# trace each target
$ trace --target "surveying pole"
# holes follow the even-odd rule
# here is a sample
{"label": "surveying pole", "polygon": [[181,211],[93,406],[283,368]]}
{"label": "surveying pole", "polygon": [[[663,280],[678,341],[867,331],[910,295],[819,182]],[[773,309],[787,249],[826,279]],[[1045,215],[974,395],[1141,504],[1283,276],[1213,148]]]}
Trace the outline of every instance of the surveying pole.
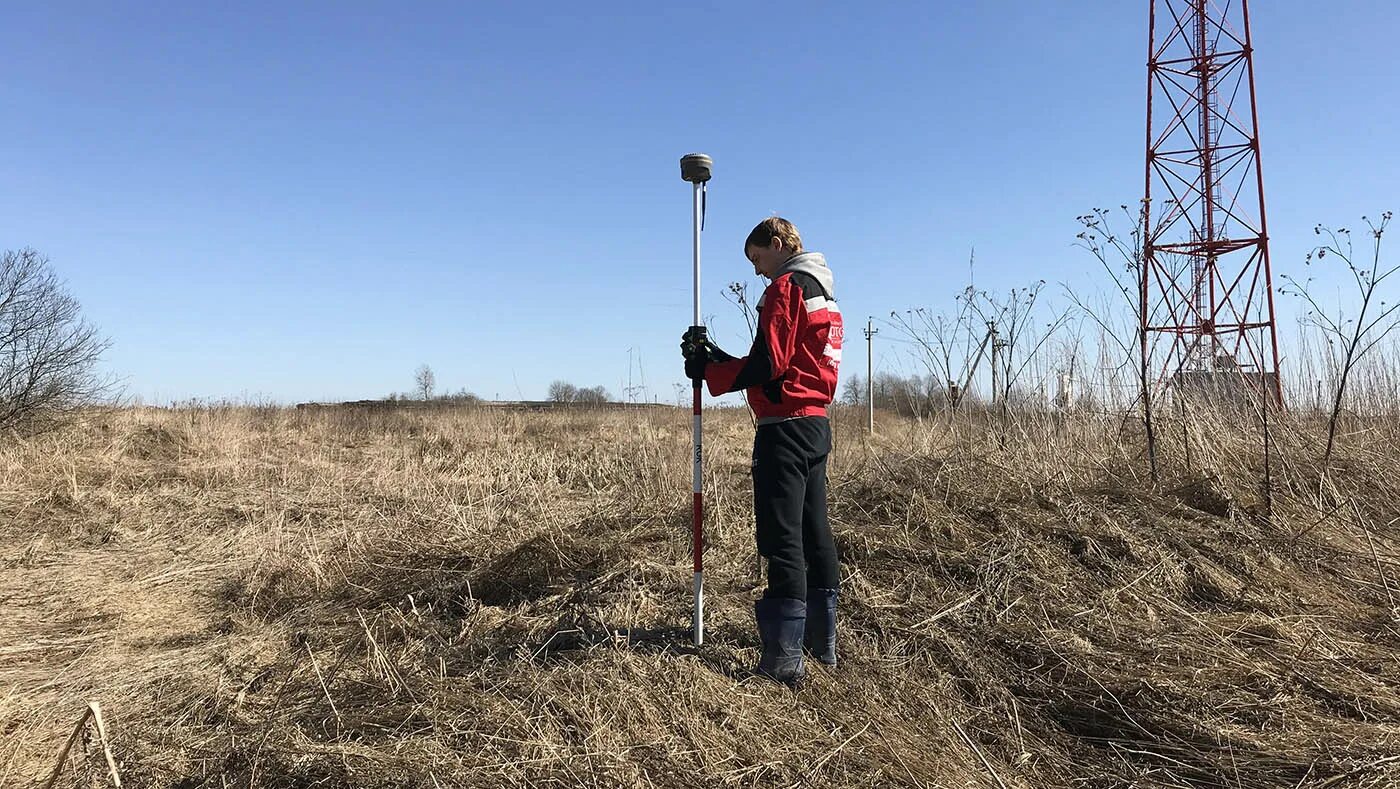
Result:
{"label": "surveying pole", "polygon": [[[701,413],[702,381],[694,380],[693,385],[692,490],[693,494],[692,514],[693,603],[693,642],[696,647],[702,645],[704,632],[702,458],[702,418]],[[694,153],[683,156],[680,161],[682,179],[692,184],[693,190],[693,320],[691,328],[703,335],[700,301],[700,250],[705,204],[705,187],[711,176],[712,161],[708,155]]]}
{"label": "surveying pole", "polygon": [[873,379],[873,336],[879,331],[873,327],[873,317],[868,317],[865,335],[867,342],[867,392],[868,414],[868,433],[873,436],[874,424]]}

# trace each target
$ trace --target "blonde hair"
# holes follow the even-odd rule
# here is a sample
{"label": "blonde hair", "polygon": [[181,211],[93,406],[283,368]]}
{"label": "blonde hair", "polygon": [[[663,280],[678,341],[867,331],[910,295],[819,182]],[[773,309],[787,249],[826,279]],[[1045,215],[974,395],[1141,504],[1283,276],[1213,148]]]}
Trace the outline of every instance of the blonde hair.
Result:
{"label": "blonde hair", "polygon": [[758,223],[750,233],[745,242],[744,249],[746,254],[749,246],[764,248],[769,247],[773,238],[777,238],[781,240],[785,249],[794,255],[803,251],[800,234],[794,225],[786,219],[779,217],[770,217]]}

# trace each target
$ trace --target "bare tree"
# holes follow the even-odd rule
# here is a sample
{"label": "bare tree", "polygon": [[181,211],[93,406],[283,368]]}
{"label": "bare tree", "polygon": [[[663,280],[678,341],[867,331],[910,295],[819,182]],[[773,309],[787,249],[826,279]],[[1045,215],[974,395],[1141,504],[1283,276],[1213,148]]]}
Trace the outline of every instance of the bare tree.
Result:
{"label": "bare tree", "polygon": [[1381,247],[1383,234],[1393,214],[1387,210],[1377,224],[1363,216],[1373,238],[1370,260],[1356,261],[1350,231],[1345,228],[1335,230],[1317,225],[1314,234],[1327,236],[1327,240],[1307,254],[1305,265],[1331,258],[1340,260],[1353,280],[1360,303],[1355,319],[1347,319],[1340,311],[1334,319],[1323,309],[1310,289],[1311,278],[1300,282],[1288,275],[1281,276],[1290,286],[1282,292],[1300,297],[1309,308],[1306,319],[1336,341],[1329,346],[1338,348],[1339,358],[1333,359],[1338,371],[1329,418],[1327,441],[1322,461],[1322,472],[1327,473],[1334,450],[1337,430],[1350,377],[1363,357],[1400,325],[1400,319],[1395,314],[1400,305],[1382,300],[1377,288],[1400,269],[1400,265],[1381,265]]}
{"label": "bare tree", "polygon": [[414,378],[415,386],[414,391],[418,398],[425,401],[432,399],[435,387],[435,376],[429,365],[423,364],[416,370]]}
{"label": "bare tree", "polygon": [[610,393],[602,386],[579,388],[576,392],[574,401],[578,403],[594,405],[606,403],[610,401],[611,397]]}
{"label": "bare tree", "polygon": [[[946,385],[956,384],[961,375],[959,365],[971,358],[974,341],[978,335],[972,320],[974,289],[970,285],[956,296],[957,310],[952,316],[920,307],[906,310],[903,316],[892,310],[890,323],[901,335],[914,343],[919,352],[918,360],[930,377]],[[953,402],[955,408],[959,403]]]}
{"label": "bare tree", "polygon": [[82,320],[78,303],[51,270],[48,259],[30,248],[5,252],[0,259],[0,428],[40,428],[71,408],[88,404],[110,393],[112,382],[95,374],[95,366],[109,344],[94,327]]}
{"label": "bare tree", "polygon": [[560,380],[556,380],[549,385],[548,394],[548,400],[557,403],[569,403],[573,402],[577,399],[579,392],[577,388],[572,384],[568,382]]}
{"label": "bare tree", "polygon": [[[971,283],[975,254],[969,253],[969,284],[955,297],[956,309],[951,315],[921,307],[905,310],[903,317],[896,311],[891,311],[889,324],[900,334],[919,349],[918,359],[928,376],[951,394],[973,364],[974,346],[983,336],[984,328],[974,325],[973,303],[976,291]],[[962,391],[948,401],[951,407],[956,408],[963,398]]]}
{"label": "bare tree", "polygon": [[865,380],[860,375],[853,375],[845,379],[840,400],[840,404],[853,406],[864,404],[867,397],[867,388]]}
{"label": "bare tree", "polygon": [[[973,291],[971,301],[972,309],[985,324],[996,327],[1000,354],[997,361],[1003,369],[999,384],[1000,391],[995,393],[996,399],[1004,404],[1010,399],[1013,388],[1046,343],[1070,321],[1069,310],[1052,311],[1042,330],[1033,320],[1038,299],[1046,283],[1040,280],[1024,288],[1011,288],[1005,296],[982,291]],[[993,354],[998,353],[998,348],[993,348]]]}

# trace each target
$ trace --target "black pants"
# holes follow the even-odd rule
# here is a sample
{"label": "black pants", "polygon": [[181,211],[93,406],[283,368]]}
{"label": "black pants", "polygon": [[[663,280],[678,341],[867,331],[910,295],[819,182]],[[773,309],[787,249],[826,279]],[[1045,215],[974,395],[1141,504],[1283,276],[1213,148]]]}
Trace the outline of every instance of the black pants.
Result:
{"label": "black pants", "polygon": [[830,422],[824,417],[806,417],[757,427],[753,459],[754,503],[758,552],[768,560],[768,586],[764,597],[807,599],[807,588],[837,588],[840,583],[837,556],[827,516],[827,461],[831,446]]}

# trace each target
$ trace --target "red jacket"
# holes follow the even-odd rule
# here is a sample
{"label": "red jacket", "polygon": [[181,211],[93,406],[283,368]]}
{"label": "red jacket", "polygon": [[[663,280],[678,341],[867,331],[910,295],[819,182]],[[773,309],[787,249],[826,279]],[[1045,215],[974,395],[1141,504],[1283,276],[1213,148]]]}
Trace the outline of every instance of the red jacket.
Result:
{"label": "red jacket", "polygon": [[833,278],[821,254],[801,253],[784,262],[758,303],[758,330],[748,357],[707,364],[705,379],[712,396],[745,389],[749,405],[761,424],[798,417],[824,416],[836,393],[843,337],[843,321],[834,297]]}

